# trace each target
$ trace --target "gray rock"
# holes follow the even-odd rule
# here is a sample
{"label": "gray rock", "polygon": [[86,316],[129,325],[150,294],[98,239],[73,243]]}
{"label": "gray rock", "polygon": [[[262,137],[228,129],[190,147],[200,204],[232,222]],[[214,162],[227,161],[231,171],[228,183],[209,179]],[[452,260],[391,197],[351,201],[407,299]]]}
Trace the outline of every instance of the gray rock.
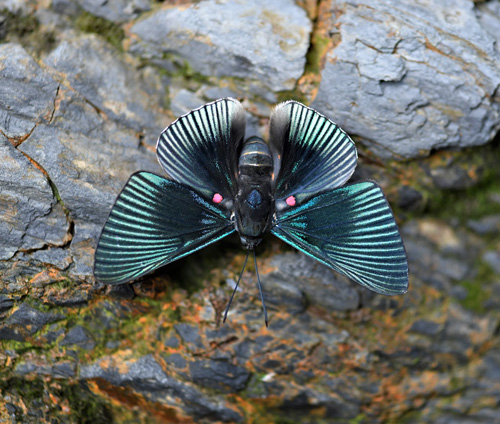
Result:
{"label": "gray rock", "polygon": [[224,361],[205,360],[207,361],[194,361],[189,364],[189,368],[192,380],[197,384],[206,387],[229,393],[233,393],[244,389],[250,377],[250,372],[244,368]]}
{"label": "gray rock", "polygon": [[131,1],[127,0],[115,0],[111,1],[105,0],[78,0],[78,2],[83,9],[92,14],[113,22],[120,23],[136,18],[141,12],[150,10],[150,0],[135,0]]}
{"label": "gray rock", "polygon": [[442,325],[436,322],[424,319],[421,319],[414,322],[411,327],[409,331],[420,334],[428,336],[436,336],[442,329]]}
{"label": "gray rock", "polygon": [[10,309],[11,309],[14,304],[14,300],[11,298],[0,294],[0,313],[7,311]]}
{"label": "gray rock", "polygon": [[496,40],[496,48],[500,53],[500,32],[497,30],[500,26],[500,0],[491,0],[486,2],[482,2],[476,5],[476,12],[481,26],[490,36]]}
{"label": "gray rock", "polygon": [[[242,418],[237,412],[224,406],[224,402],[212,401],[201,392],[168,376],[152,355],[147,355],[135,361],[124,361],[120,368],[115,367],[111,358],[105,358],[91,365],[82,365],[80,373],[80,379],[92,379],[101,378],[115,385],[128,386],[149,400],[183,409],[193,420],[198,421],[204,417],[214,421],[233,422],[241,422]],[[126,373],[121,373],[119,369],[127,369]]]}
{"label": "gray rock", "polygon": [[0,49],[0,97],[0,133],[16,142],[23,141],[39,122],[50,120],[54,109],[54,103],[59,84],[31,58],[21,46],[16,44],[1,44]]}
{"label": "gray rock", "polygon": [[95,342],[92,337],[89,331],[84,327],[78,325],[73,327],[69,330],[64,338],[60,343],[61,346],[77,346],[87,350],[92,350],[95,346]]}
{"label": "gray rock", "polygon": [[500,252],[498,251],[488,251],[483,254],[483,260],[492,268],[494,272],[500,275]]}
{"label": "gray rock", "polygon": [[[53,126],[39,124],[32,134],[19,148],[23,152],[36,161],[48,172],[51,179],[57,188],[61,199],[73,218],[92,222],[103,223],[116,196],[128,178],[133,172],[141,169],[161,171],[152,153],[144,153],[126,146],[114,145],[106,140],[112,134],[102,134],[101,138],[88,137],[81,133],[69,133]],[[114,135],[119,136],[118,132]]]}
{"label": "gray rock", "polygon": [[61,208],[57,204],[47,179],[26,157],[14,148],[4,137],[0,134],[0,159],[2,163],[0,170],[0,185],[2,189],[0,193],[0,259],[10,259],[18,250],[39,249],[48,245],[60,245],[64,244],[69,225]]}
{"label": "gray rock", "polygon": [[21,303],[19,307],[5,320],[4,324],[0,325],[0,340],[11,340],[24,341],[27,336],[31,336],[38,332],[42,327],[48,323],[53,322],[61,318],[60,316],[52,313],[45,312],[30,306],[26,303]]}
{"label": "gray rock", "polygon": [[185,344],[187,344],[190,348],[195,350],[204,349],[204,345],[202,341],[197,327],[189,324],[180,323],[173,326]]}
{"label": "gray rock", "polygon": [[500,231],[500,215],[489,215],[477,220],[471,220],[467,221],[467,226],[475,232],[480,235],[491,234],[498,234]]}
{"label": "gray rock", "polygon": [[330,117],[348,132],[359,137],[376,154],[384,158],[410,158],[427,154],[433,149],[482,145],[491,140],[500,127],[500,106],[495,97],[500,81],[500,56],[494,45],[494,40],[481,25],[475,13],[473,2],[468,0],[448,0],[437,3],[426,1],[416,3],[411,0],[394,1],[380,0],[356,0],[348,2],[333,2],[330,26],[341,40],[327,55],[319,90],[312,106]]}
{"label": "gray rock", "polygon": [[303,73],[311,28],[311,23],[304,10],[298,6],[291,0],[240,2],[221,2],[214,0],[208,0],[189,7],[182,6],[162,9],[134,25],[131,30],[133,36],[130,51],[142,57],[159,63],[168,68],[171,61],[165,60],[165,56],[173,53],[185,59],[193,69],[205,75],[218,77],[225,76],[251,79],[275,91],[293,88],[297,80]]}
{"label": "gray rock", "polygon": [[60,362],[53,365],[51,371],[51,373],[54,377],[59,378],[70,378],[75,377],[76,373],[76,363],[72,362],[64,361],[65,362]]}
{"label": "gray rock", "polygon": [[179,117],[187,113],[196,108],[198,108],[204,104],[205,102],[199,98],[196,94],[190,91],[185,89],[181,89],[174,94],[171,101],[171,110],[175,117]]}
{"label": "gray rock", "polygon": [[72,258],[67,248],[50,247],[48,248],[28,253],[22,253],[17,256],[17,259],[33,264],[42,265],[49,265],[54,266],[61,270],[65,270],[70,266],[72,262]]}
{"label": "gray rock", "polygon": [[55,69],[60,77],[67,81],[90,105],[113,120],[139,133],[145,133],[146,138],[153,137],[155,142],[163,127],[159,107],[162,92],[153,96],[148,88],[147,83],[141,79],[132,66],[119,58],[114,50],[100,38],[94,35],[85,35],[77,37],[68,37],[43,61],[46,65]]}
{"label": "gray rock", "polygon": [[[270,273],[263,277],[264,294],[271,293],[270,300],[278,303],[286,301],[295,308],[301,308],[303,301],[300,291],[305,296],[309,304],[323,307],[330,310],[345,311],[357,309],[359,305],[359,295],[354,286],[349,284],[347,279],[339,275],[313,259],[301,253],[290,253],[275,256],[269,265],[277,267],[277,270]],[[280,300],[279,294],[285,295]]]}

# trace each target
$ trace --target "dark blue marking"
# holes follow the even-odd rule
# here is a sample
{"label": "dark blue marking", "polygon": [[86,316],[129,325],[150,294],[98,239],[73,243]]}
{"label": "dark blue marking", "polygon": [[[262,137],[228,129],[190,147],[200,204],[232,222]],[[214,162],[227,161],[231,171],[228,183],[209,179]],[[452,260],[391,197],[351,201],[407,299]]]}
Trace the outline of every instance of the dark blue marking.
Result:
{"label": "dark blue marking", "polygon": [[250,207],[255,208],[256,208],[261,204],[263,200],[261,195],[260,192],[255,189],[253,189],[249,194],[247,198],[247,201]]}

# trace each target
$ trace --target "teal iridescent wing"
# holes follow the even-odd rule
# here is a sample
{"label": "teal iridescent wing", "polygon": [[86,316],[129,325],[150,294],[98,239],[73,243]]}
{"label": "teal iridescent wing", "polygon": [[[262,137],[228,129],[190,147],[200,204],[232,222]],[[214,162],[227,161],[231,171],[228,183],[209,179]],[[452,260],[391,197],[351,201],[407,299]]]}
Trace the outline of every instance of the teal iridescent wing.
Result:
{"label": "teal iridescent wing", "polygon": [[147,172],[138,172],[131,177],[116,200],[101,234],[95,255],[94,275],[98,281],[108,284],[121,284],[140,277],[166,264],[189,254],[230,234],[235,229],[230,220],[229,214],[214,204],[205,200],[197,193],[184,185]]}
{"label": "teal iridescent wing", "polygon": [[276,212],[276,219],[272,228],[272,233],[293,246],[375,292],[388,295],[400,294],[406,292],[408,287],[408,263],[403,243],[390,207],[379,186],[375,182],[368,181],[342,187],[314,196],[302,204]]}
{"label": "teal iridescent wing", "polygon": [[234,198],[237,192],[235,180],[237,172],[238,154],[245,135],[245,111],[238,101],[227,97],[205,105],[192,111],[176,120],[163,131],[158,140],[157,151],[159,162],[170,178],[191,187],[209,199],[216,193],[220,193],[224,198]]}
{"label": "teal iridescent wing", "polygon": [[275,197],[278,201],[277,208],[281,207],[279,201],[293,195],[300,202],[304,201],[320,192],[330,190],[343,185],[351,176],[356,166],[357,158],[357,151],[353,142],[336,124],[316,111],[295,101],[287,101],[277,106],[272,112],[270,126],[270,145],[276,159],[275,166]]}

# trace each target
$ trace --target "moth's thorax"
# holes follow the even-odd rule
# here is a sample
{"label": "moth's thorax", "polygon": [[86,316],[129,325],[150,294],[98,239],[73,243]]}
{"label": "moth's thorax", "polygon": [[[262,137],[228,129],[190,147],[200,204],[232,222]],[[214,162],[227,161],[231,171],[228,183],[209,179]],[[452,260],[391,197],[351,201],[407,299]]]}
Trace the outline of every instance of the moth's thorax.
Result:
{"label": "moth's thorax", "polygon": [[271,221],[271,217],[274,211],[274,202],[271,185],[273,168],[273,159],[269,148],[264,141],[256,137],[252,137],[244,143],[240,156],[238,166],[238,193],[235,199],[235,208],[236,228],[240,235],[242,244],[248,248],[252,248],[259,244],[264,233],[268,231]]}

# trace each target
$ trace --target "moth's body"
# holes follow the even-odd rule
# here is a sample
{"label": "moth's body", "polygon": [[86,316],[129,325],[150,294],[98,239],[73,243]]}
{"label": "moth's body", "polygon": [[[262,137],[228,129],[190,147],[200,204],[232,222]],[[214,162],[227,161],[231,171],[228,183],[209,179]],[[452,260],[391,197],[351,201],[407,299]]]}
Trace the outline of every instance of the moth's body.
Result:
{"label": "moth's body", "polygon": [[244,142],[238,164],[238,192],[234,201],[234,211],[235,227],[239,234],[243,246],[251,250],[260,243],[264,234],[270,230],[272,216],[274,212],[274,200],[272,191],[273,158],[268,145],[258,137],[253,137]]}

